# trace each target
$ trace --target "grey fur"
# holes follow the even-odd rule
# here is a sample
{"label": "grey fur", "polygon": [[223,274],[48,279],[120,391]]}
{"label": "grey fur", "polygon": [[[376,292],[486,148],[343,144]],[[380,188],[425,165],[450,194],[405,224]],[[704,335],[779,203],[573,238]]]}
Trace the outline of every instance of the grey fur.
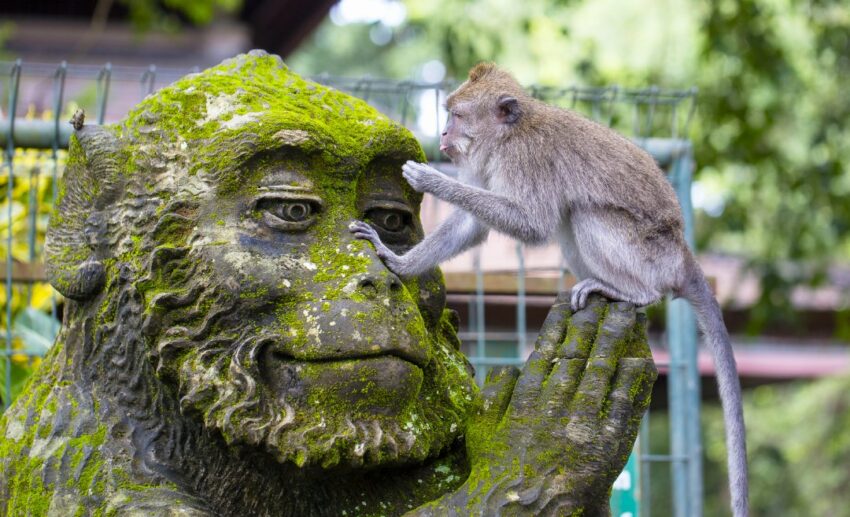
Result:
{"label": "grey fur", "polygon": [[[402,256],[389,251],[367,223],[355,223],[351,229],[357,237],[369,240],[390,269],[403,276],[416,275],[483,241],[490,227],[528,244],[540,244],[558,239],[569,268],[579,281],[572,291],[571,304],[574,311],[585,307],[589,293],[598,292],[609,298],[639,305],[653,304],[669,293],[688,299],[695,308],[699,324],[715,356],[719,389],[725,415],[733,512],[736,517],[748,516],[748,491],[745,436],[739,379],[722,313],[684,239],[681,212],[674,191],[650,155],[618,133],[570,111],[547,105],[527,95],[511,76],[491,65],[479,65],[447,102],[451,116],[441,143],[463,172],[460,182],[427,165],[409,162],[403,166],[404,176],[415,189],[435,196],[459,208],[438,229]],[[507,94],[518,100],[507,114],[501,100]]]}

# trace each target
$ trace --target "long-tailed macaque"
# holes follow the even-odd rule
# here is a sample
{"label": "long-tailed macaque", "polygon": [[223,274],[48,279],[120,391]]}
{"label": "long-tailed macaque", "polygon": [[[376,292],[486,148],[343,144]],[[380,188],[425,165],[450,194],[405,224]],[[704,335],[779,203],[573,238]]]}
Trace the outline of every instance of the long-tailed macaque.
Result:
{"label": "long-tailed macaque", "polygon": [[462,171],[457,181],[424,164],[409,162],[403,166],[403,174],[413,188],[453,204],[458,209],[424,240],[403,255],[397,255],[381,242],[376,231],[366,222],[354,222],[350,229],[356,236],[370,241],[388,268],[402,276],[417,275],[483,241],[491,228],[528,244],[542,244],[557,238],[570,271],[579,280],[571,292],[571,303],[575,311],[585,306],[589,293],[597,292],[609,298],[643,306],[654,303],[668,293],[687,299],[695,309],[700,326],[714,354],[720,395],[724,411],[733,512],[736,517],[748,515],[748,490],[745,435],[739,380],[729,338],[719,307],[702,272],[684,240],[681,212],[675,193],[650,155],[618,133],[568,110],[550,106],[529,96],[510,74],[487,62],[472,68],[467,80],[447,98],[448,121],[439,146]]}

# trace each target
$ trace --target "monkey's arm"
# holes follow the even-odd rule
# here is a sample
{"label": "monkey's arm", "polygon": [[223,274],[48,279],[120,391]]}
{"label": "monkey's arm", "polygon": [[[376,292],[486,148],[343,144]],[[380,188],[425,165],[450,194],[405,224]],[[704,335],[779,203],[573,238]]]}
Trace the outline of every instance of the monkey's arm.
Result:
{"label": "monkey's arm", "polygon": [[404,277],[417,276],[483,241],[486,237],[489,229],[470,214],[456,209],[447,219],[421,241],[403,255],[396,254],[382,242],[376,230],[367,223],[360,221],[353,222],[349,227],[356,238],[368,240],[374,245],[377,254],[392,272]]}
{"label": "monkey's arm", "polygon": [[503,195],[481,188],[463,183],[447,176],[426,164],[409,161],[403,166],[403,175],[415,190],[422,192],[427,192],[468,212],[488,226],[523,242],[534,244],[546,242],[558,223],[548,219],[544,210],[533,210],[534,206],[521,204]]}

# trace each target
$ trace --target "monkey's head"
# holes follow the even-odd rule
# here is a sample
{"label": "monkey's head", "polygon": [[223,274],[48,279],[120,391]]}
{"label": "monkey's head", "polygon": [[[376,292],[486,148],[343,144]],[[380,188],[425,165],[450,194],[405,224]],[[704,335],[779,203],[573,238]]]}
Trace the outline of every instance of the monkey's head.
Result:
{"label": "monkey's head", "polygon": [[[423,236],[418,214],[421,197],[405,183],[400,172],[403,162],[425,158],[412,134],[356,98],[305,80],[288,70],[278,57],[255,51],[181,80],[147,98],[116,127],[83,126],[72,139],[64,189],[47,239],[48,273],[54,286],[70,299],[67,325],[98,329],[86,368],[115,374],[128,392],[141,386],[180,405],[183,417],[221,436],[227,443],[258,448],[284,462],[325,467],[401,464],[433,456],[457,439],[477,397],[445,303],[445,289],[438,269],[402,280],[386,268],[367,242],[354,239],[347,227],[353,220],[369,220],[387,244],[401,254]],[[115,360],[120,352],[132,359]]]}
{"label": "monkey's head", "polygon": [[446,126],[441,135],[440,147],[454,162],[464,161],[477,151],[511,134],[522,121],[525,108],[530,98],[515,78],[492,63],[480,63],[471,69],[467,80],[448,96],[446,106],[449,116]]}

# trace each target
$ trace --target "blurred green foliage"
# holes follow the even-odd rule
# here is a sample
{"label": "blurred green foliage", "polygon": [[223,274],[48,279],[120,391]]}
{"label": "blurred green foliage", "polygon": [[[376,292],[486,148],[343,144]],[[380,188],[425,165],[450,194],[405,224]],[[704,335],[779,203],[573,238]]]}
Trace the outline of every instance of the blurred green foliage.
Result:
{"label": "blurred green foliage", "polygon": [[700,75],[702,120],[699,126],[697,156],[704,176],[712,176],[726,188],[724,214],[703,227],[702,242],[723,249],[744,251],[765,286],[753,314],[754,330],[773,320],[793,318],[790,290],[798,283],[817,284],[824,283],[828,265],[850,258],[850,128],[847,124],[850,112],[850,3],[835,1],[789,2],[749,0],[714,3],[705,15]]}
{"label": "blurred green foliage", "polygon": [[[511,69],[524,83],[644,86],[651,83],[683,88],[695,85],[700,88],[698,116],[691,128],[697,156],[695,195],[698,205],[698,248],[745,256],[751,269],[761,278],[763,289],[757,304],[751,309],[750,332],[757,333],[775,321],[801,321],[791,306],[792,291],[798,284],[816,286],[826,282],[829,265],[850,260],[850,96],[850,4],[842,0],[729,0],[709,1],[574,0],[404,0],[408,15],[402,24],[388,28],[379,21],[338,25],[328,19],[287,62],[300,72],[422,78],[425,62],[441,61],[450,77],[461,78],[476,61],[493,60]],[[391,37],[375,38],[375,32],[391,32]]]}
{"label": "blurred green foliage", "polygon": [[204,25],[212,22],[217,15],[225,13],[234,13],[242,6],[243,0],[119,0],[119,2],[127,7],[131,24],[138,31],[142,32],[154,29],[172,31],[177,30],[181,27],[180,16],[195,25]]}
{"label": "blurred green foliage", "polygon": [[[746,396],[747,437],[751,484],[750,501],[753,516],[817,516],[849,517],[850,508],[847,504],[850,487],[850,431],[850,376],[787,385],[772,385],[758,387]],[[723,515],[728,507],[728,496],[726,486],[726,453],[721,412],[718,406],[704,408],[703,423],[706,466],[705,472],[706,515]]]}

